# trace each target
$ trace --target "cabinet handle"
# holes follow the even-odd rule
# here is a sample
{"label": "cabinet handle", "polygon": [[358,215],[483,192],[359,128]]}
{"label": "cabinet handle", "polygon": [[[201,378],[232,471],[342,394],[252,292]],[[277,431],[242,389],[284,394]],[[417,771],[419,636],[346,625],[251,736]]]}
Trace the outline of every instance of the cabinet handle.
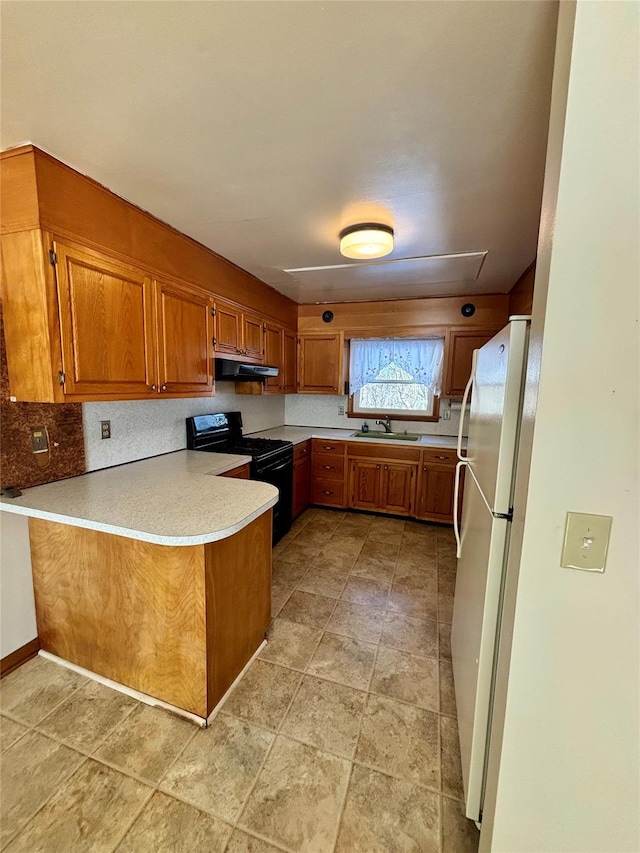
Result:
{"label": "cabinet handle", "polygon": [[331,445],[327,446],[323,446],[323,449],[326,450],[334,450],[335,448],[335,446],[330,446]]}
{"label": "cabinet handle", "polygon": [[378,463],[376,466],[376,469],[380,469],[380,465]]}
{"label": "cabinet handle", "polygon": [[434,459],[435,458],[441,460],[446,460],[450,457],[447,456],[435,455]]}
{"label": "cabinet handle", "polygon": [[386,464],[384,467],[384,470],[388,470],[388,466]]}
{"label": "cabinet handle", "polygon": [[150,388],[152,391],[156,391],[157,390],[157,386],[154,384],[153,383],[150,387]]}
{"label": "cabinet handle", "polygon": [[338,387],[336,386],[334,386],[334,390],[337,391],[338,391]]}
{"label": "cabinet handle", "polygon": [[321,466],[326,470],[334,470],[335,468],[335,466],[331,465],[323,465],[325,466]]}
{"label": "cabinet handle", "polygon": [[427,472],[427,467],[423,467],[423,472]]}
{"label": "cabinet handle", "polygon": [[327,490],[323,490],[322,494],[329,496],[334,494],[334,491]]}
{"label": "cabinet handle", "polygon": [[161,391],[165,391],[167,390],[167,386],[166,385],[162,385],[161,390]]}

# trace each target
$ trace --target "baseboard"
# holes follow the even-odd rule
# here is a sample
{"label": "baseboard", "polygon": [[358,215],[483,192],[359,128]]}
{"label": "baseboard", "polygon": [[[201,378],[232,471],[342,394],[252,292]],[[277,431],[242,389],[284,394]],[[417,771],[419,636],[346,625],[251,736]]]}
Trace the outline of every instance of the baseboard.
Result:
{"label": "baseboard", "polygon": [[0,678],[4,677],[30,659],[36,656],[40,648],[39,638],[37,637],[0,660]]}

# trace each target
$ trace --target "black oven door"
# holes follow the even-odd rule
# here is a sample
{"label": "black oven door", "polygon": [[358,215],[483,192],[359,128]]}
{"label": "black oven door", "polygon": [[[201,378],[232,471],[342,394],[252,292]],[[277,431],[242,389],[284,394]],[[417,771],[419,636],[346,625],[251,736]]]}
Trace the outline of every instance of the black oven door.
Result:
{"label": "black oven door", "polygon": [[273,531],[272,544],[276,544],[290,529],[292,520],[293,461],[291,457],[284,462],[281,461],[272,467],[258,468],[252,472],[252,479],[268,483],[276,487],[279,491],[279,500],[273,508]]}

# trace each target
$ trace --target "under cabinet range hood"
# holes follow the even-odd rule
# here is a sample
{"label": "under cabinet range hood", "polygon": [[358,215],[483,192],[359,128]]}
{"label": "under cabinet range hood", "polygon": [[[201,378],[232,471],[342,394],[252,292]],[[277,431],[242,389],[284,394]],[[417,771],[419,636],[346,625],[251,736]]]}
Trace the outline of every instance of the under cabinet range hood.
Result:
{"label": "under cabinet range hood", "polygon": [[268,377],[277,377],[279,374],[279,368],[275,366],[248,363],[221,358],[215,358],[215,379],[225,381],[257,381],[264,380]]}

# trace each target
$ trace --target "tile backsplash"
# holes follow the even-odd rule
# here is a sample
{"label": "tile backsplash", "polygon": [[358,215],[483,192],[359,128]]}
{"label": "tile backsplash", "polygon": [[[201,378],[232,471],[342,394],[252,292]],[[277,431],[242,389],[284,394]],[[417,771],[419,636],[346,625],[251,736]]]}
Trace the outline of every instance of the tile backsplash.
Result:
{"label": "tile backsplash", "polygon": [[[348,399],[346,396],[311,395],[296,394],[285,397],[285,425],[333,427],[354,430],[359,429],[363,419],[350,418],[337,412],[341,406],[346,411]],[[440,412],[440,420],[436,422],[404,421],[392,421],[393,428],[397,431],[406,431],[428,435],[457,435],[461,410],[460,404],[455,402],[451,405],[447,399],[442,401]],[[446,421],[442,416],[446,410],[450,410],[451,418]],[[366,420],[373,429],[380,428],[374,426],[375,418],[370,418]]]}
{"label": "tile backsplash", "polygon": [[[83,404],[85,434],[84,438],[87,470],[94,470],[186,448],[185,418],[192,415],[237,410],[242,412],[244,434],[280,426],[284,423],[285,400],[280,396],[263,396],[235,395],[233,383],[217,382],[214,398],[196,398],[87,403]],[[101,439],[100,425],[101,420],[111,420],[111,439]]]}

